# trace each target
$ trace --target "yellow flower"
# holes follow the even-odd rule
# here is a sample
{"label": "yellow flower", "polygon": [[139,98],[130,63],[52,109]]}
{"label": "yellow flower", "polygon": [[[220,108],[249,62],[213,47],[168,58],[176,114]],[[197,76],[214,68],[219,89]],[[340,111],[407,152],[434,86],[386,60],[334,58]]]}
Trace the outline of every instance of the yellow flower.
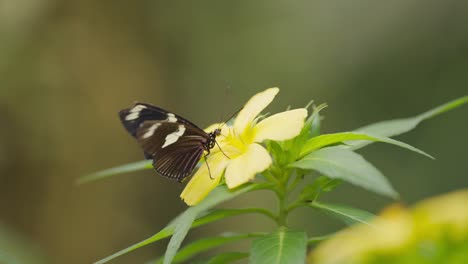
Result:
{"label": "yellow flower", "polygon": [[[253,179],[255,175],[267,169],[271,165],[272,160],[266,149],[258,143],[260,143],[265,140],[274,140],[279,141],[293,138],[299,134],[304,124],[304,121],[307,116],[307,110],[303,108],[287,111],[273,115],[258,122],[257,117],[264,108],[269,105],[279,91],[279,88],[270,88],[257,94],[250,99],[239,113],[236,118],[232,127],[227,125],[222,127],[221,135],[216,138],[222,152],[216,146],[212,151],[210,155],[207,159],[211,174],[211,179],[206,164],[202,165],[196,172],[181,194],[181,198],[189,205],[195,205],[205,198],[211,190],[215,188],[219,183],[223,175],[228,188],[235,188]],[[211,131],[220,124],[214,124],[206,130]]]}
{"label": "yellow flower", "polygon": [[405,247],[411,242],[413,224],[411,221],[411,217],[408,212],[401,207],[397,206],[392,206],[384,211],[381,216],[373,220],[370,225],[357,225],[339,232],[331,239],[321,243],[317,249],[311,252],[308,263],[333,264],[347,264],[349,263],[358,264],[366,263],[366,259],[370,253],[375,251],[384,252],[388,254],[401,251]]}
{"label": "yellow flower", "polygon": [[[331,264],[358,263],[382,263],[384,259],[392,261],[387,263],[466,263],[466,255],[461,262],[462,255],[456,255],[463,250],[463,243],[468,242],[468,212],[466,208],[468,201],[468,188],[425,200],[417,204],[411,210],[396,206],[389,207],[378,217],[371,221],[370,225],[357,225],[339,232],[332,238],[322,243],[309,254],[309,263]],[[452,256],[459,256],[458,262],[437,262],[440,256],[447,258]],[[438,254],[428,254],[428,252],[438,252]]]}

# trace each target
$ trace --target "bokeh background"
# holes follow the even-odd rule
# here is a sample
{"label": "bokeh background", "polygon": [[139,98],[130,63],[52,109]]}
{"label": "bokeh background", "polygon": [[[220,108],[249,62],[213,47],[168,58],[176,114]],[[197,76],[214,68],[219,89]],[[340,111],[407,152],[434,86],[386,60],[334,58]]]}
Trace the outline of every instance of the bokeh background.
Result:
{"label": "bokeh background", "polygon": [[[141,151],[119,122],[117,112],[137,101],[151,102],[188,118],[203,127],[223,119],[238,109],[254,93],[273,86],[281,87],[280,94],[268,110],[274,113],[289,106],[302,107],[311,99],[330,105],[324,112],[323,132],[347,131],[380,120],[412,116],[468,93],[468,2],[455,0],[339,1],[121,1],[0,0],[0,260],[15,259],[20,263],[90,263],[152,235],[186,207],[178,198],[183,185],[158,176],[152,171],[127,174],[77,187],[72,184],[77,177],[98,170],[143,159]],[[468,108],[464,107],[425,122],[417,130],[398,138],[437,156],[435,161],[392,146],[374,144],[361,152],[386,175],[408,204],[426,197],[468,186],[467,163]],[[326,197],[327,202],[346,203],[376,212],[392,201],[345,184],[335,193]],[[194,231],[190,238],[226,231],[268,230],[274,226],[262,218],[253,216],[228,220]],[[292,215],[291,223],[299,227],[306,227],[312,235],[325,234],[343,226],[307,209]],[[161,254],[167,245],[165,240],[116,259],[115,263],[142,263]],[[268,193],[244,196],[225,206],[273,205],[274,199]],[[248,244],[233,245],[244,249]]]}

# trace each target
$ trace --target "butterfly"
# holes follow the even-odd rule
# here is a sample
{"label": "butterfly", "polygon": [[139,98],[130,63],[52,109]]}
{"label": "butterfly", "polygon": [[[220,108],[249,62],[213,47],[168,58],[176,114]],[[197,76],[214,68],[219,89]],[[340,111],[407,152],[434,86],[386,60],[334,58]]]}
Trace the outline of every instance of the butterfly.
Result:
{"label": "butterfly", "polygon": [[153,168],[160,174],[169,178],[175,179],[180,182],[188,176],[189,176],[205,152],[205,159],[216,143],[216,137],[221,134],[221,129],[218,128],[211,132],[207,133],[202,129],[186,119],[173,113],[150,104],[137,102],[132,108],[124,109],[119,112],[120,119],[126,129],[137,141],[144,151],[145,158],[153,160]]}

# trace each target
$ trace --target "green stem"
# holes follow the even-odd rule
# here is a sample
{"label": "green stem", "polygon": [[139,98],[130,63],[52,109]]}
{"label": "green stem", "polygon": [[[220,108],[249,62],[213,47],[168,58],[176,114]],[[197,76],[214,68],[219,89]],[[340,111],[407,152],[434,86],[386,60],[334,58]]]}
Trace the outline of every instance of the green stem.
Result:
{"label": "green stem", "polygon": [[285,207],[286,202],[285,201],[284,197],[278,197],[280,198],[279,203],[279,210],[278,221],[277,219],[278,226],[282,226],[286,227],[287,225],[287,219],[288,213]]}
{"label": "green stem", "polygon": [[282,174],[284,175],[279,175],[278,180],[279,178],[278,185],[278,190],[277,194],[279,202],[279,207],[278,218],[277,225],[281,227],[287,227],[287,219],[288,215],[287,206],[287,200],[289,192],[288,191],[287,185],[288,179],[287,175]]}
{"label": "green stem", "polygon": [[268,179],[272,178],[276,184],[276,190],[275,192],[278,198],[278,208],[277,225],[280,227],[287,227],[287,220],[289,212],[298,207],[303,205],[303,200],[295,200],[292,204],[288,204],[288,200],[289,196],[296,188],[302,179],[302,175],[296,171],[295,177],[292,181],[290,178],[291,170],[287,169],[280,169],[281,173],[278,173],[278,175],[269,174]]}

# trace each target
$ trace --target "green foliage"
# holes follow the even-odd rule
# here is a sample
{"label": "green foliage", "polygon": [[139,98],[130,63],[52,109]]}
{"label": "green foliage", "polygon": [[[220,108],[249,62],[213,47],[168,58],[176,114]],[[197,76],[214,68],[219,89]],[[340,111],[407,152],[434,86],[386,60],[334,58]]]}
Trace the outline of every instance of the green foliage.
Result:
{"label": "green foliage", "polygon": [[338,179],[333,179],[325,176],[321,176],[316,179],[315,179],[313,183],[308,185],[304,187],[299,197],[299,200],[304,202],[308,201],[312,202],[318,199],[321,194],[324,193],[332,191],[342,183],[342,181]]}
{"label": "green foliage", "polygon": [[249,257],[249,254],[244,252],[224,252],[226,253],[221,253],[207,260],[201,260],[193,262],[191,263],[193,264],[225,264],[235,262],[238,260],[244,259]]}
{"label": "green foliage", "polygon": [[[368,133],[387,137],[391,137],[403,134],[412,130],[417,127],[420,123],[426,120],[441,114],[458,107],[468,102],[468,96],[465,96],[454,100],[435,108],[414,117],[408,118],[391,120],[387,121],[383,121],[372,124],[356,129],[355,132],[362,133]],[[355,141],[347,143],[354,149],[358,149],[372,143],[368,141]]]}
{"label": "green foliage", "polygon": [[[261,236],[262,234],[253,233],[243,234],[231,233],[227,233],[220,236],[214,237],[203,238],[196,241],[180,249],[177,253],[173,259],[171,263],[182,263],[202,252],[224,245],[230,243],[236,242],[242,240]],[[224,258],[232,258],[236,259],[240,256],[236,253],[234,258],[234,255],[224,256]],[[164,263],[164,257],[162,257],[154,263]],[[220,260],[211,260],[211,262],[217,261],[221,261]],[[241,257],[246,257],[243,253]]]}
{"label": "green foliage", "polygon": [[[342,183],[349,183],[387,197],[398,198],[398,194],[384,175],[355,151],[373,142],[383,142],[401,147],[430,158],[433,157],[423,151],[389,137],[405,133],[413,129],[423,121],[460,106],[468,102],[468,97],[465,96],[414,117],[380,122],[360,128],[355,131],[320,135],[321,125],[320,111],[327,105],[315,107],[298,136],[284,142],[267,141],[266,146],[273,160],[272,166],[263,172],[259,182],[246,184],[234,190],[230,190],[224,185],[220,185],[199,204],[188,208],[157,233],[146,239],[97,262],[103,263],[139,248],[166,238],[171,237],[164,255],[155,263],[181,263],[192,259],[202,252],[234,242],[254,238],[249,252],[227,252],[219,254],[207,260],[199,260],[193,263],[227,263],[248,257],[251,263],[304,263],[308,245],[316,243],[328,238],[329,236],[309,238],[303,230],[292,231],[287,221],[289,213],[299,207],[312,208],[339,220],[348,225],[359,224],[368,224],[374,214],[348,206],[331,204],[320,201],[322,194],[332,192]],[[268,234],[252,233],[230,233],[219,236],[200,239],[180,248],[189,231],[193,228],[230,217],[250,213],[260,214],[277,223],[278,229]],[[278,199],[278,207],[275,213],[262,208],[212,209],[217,205],[245,193],[258,190],[272,190]],[[142,161],[113,168],[79,178],[77,183],[83,183],[101,179],[115,175],[151,168],[149,161]],[[323,176],[313,178],[309,176],[315,171]],[[455,259],[467,259],[465,256],[450,256]]]}
{"label": "green foliage", "polygon": [[[165,258],[169,263],[175,255],[181,243],[188,231],[188,229],[222,219],[230,216],[237,215],[231,211],[225,212],[215,211],[207,214],[207,211],[218,204],[233,198],[241,194],[246,192],[264,188],[266,185],[258,184],[251,184],[241,189],[231,192],[223,185],[215,189],[203,202],[196,206],[188,208],[187,210],[173,220],[163,229],[154,235],[129,247],[115,253],[95,263],[98,264],[105,263],[117,257],[170,236],[173,235],[167,248]],[[241,209],[238,213],[249,213],[252,211],[243,211]],[[194,221],[197,216],[201,216],[195,221]]]}
{"label": "green foliage", "polygon": [[388,138],[380,136],[372,135],[368,133],[345,132],[343,133],[327,134],[318,136],[310,139],[305,144],[302,148],[300,156],[303,156],[315,150],[317,150],[327,146],[334,145],[339,143],[343,143],[348,141],[363,140],[387,143],[402,147],[415,152],[426,156],[430,158],[434,158],[428,154],[423,151],[402,142]]}
{"label": "green foliage", "polygon": [[152,163],[151,161],[143,160],[145,161],[140,161],[119,166],[107,169],[100,171],[81,177],[74,182],[78,185],[79,185],[90,182],[103,179],[109,177],[120,174],[132,172],[148,169],[152,169]]}
{"label": "green foliage", "polygon": [[347,206],[330,204],[326,203],[318,202],[315,201],[308,204],[313,208],[317,209],[332,217],[336,218],[341,221],[348,225],[359,224],[359,223],[368,224],[371,219],[375,217],[375,215],[366,211],[365,211]]}
{"label": "green foliage", "polygon": [[209,195],[206,199],[196,206],[191,207],[179,216],[175,221],[175,230],[173,235],[168,244],[164,258],[164,264],[171,263],[177,252],[181,244],[191,227],[197,216],[206,211],[210,209],[218,204],[233,198],[243,193],[256,189],[261,189],[263,185],[259,184],[250,184],[250,185],[232,192],[227,189],[226,186],[222,185],[218,187],[212,192]]}
{"label": "green foliage", "polygon": [[292,167],[310,170],[315,170],[331,178],[341,179],[355,185],[377,193],[383,195],[393,198],[398,198],[398,194],[393,188],[389,182],[382,173],[375,168],[372,164],[367,161],[360,155],[350,150],[339,147],[329,147],[312,152],[302,159],[290,165]]}
{"label": "green foliage", "polygon": [[290,231],[284,228],[281,228],[277,231],[259,238],[253,241],[250,254],[250,263],[267,264],[296,263],[304,263],[305,261],[307,245],[307,234],[302,231]]}

